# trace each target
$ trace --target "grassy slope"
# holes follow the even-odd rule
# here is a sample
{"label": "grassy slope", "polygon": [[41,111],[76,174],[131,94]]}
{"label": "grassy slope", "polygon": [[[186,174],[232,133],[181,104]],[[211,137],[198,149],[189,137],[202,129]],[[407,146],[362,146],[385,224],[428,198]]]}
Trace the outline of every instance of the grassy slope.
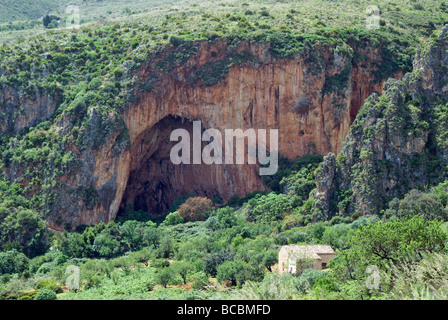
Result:
{"label": "grassy slope", "polygon": [[[212,30],[224,23],[228,25],[228,21],[222,21],[220,16],[230,14],[245,15],[249,22],[256,22],[279,26],[285,26],[310,33],[323,26],[345,28],[360,28],[365,29],[366,15],[366,8],[373,3],[367,0],[323,1],[316,0],[310,1],[274,1],[270,0],[262,1],[247,1],[243,3],[237,0],[205,1],[192,0],[188,1],[171,0],[167,1],[157,0],[120,0],[116,1],[106,0],[100,2],[91,0],[79,2],[81,19],[86,22],[94,21],[102,25],[109,23],[122,22],[142,23],[157,26],[164,20],[166,15],[176,17],[178,21],[174,28],[168,28],[169,31],[188,29],[192,31],[199,28],[207,28]],[[424,36],[431,21],[437,26],[448,22],[447,14],[448,10],[441,0],[421,1],[389,1],[381,0],[375,2],[381,11],[381,19],[386,22],[386,31],[401,36]],[[61,5],[53,5],[53,3],[59,4],[60,0],[46,0],[32,3],[46,3],[40,8],[46,8],[44,13],[51,12],[63,17],[65,6]],[[5,16],[2,21],[24,20],[27,16],[10,14],[14,7],[19,7],[18,11],[25,11],[19,3],[2,12]],[[31,7],[27,10],[29,19],[35,19],[42,16],[41,10],[37,10]],[[14,32],[15,37],[22,36],[26,37],[29,31]],[[268,11],[272,17],[260,17],[260,12],[264,10]],[[210,15],[213,19],[203,18]]]}
{"label": "grassy slope", "polygon": [[46,31],[41,22],[43,16],[47,14],[55,15],[64,18],[66,14],[65,10],[69,4],[76,4],[79,8],[81,23],[83,24],[94,21],[135,14],[149,11],[157,7],[169,5],[181,1],[179,0],[96,0],[82,0],[68,2],[64,0],[35,0],[31,1],[17,0],[12,1],[8,0],[3,0],[0,4],[0,42],[8,42],[23,36],[29,36],[33,37]]}
{"label": "grassy slope", "polygon": [[31,20],[37,19],[51,12],[64,3],[66,1],[60,0],[0,0],[0,19],[1,23],[8,22]]}

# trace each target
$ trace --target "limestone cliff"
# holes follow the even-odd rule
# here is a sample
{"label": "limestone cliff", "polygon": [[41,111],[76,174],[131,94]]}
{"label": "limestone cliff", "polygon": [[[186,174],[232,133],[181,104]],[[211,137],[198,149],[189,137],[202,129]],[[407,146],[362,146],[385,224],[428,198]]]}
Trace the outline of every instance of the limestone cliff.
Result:
{"label": "limestone cliff", "polygon": [[33,93],[33,95],[29,95],[25,92],[23,92],[12,87],[7,87],[0,91],[0,134],[4,134],[10,132],[20,133],[25,128],[37,125],[42,121],[48,119],[54,112],[56,106],[60,104],[61,97],[59,93],[54,94],[52,95],[45,91],[43,91],[36,87],[29,88]]}
{"label": "limestone cliff", "polygon": [[446,135],[448,131],[447,114],[448,88],[448,42],[446,37],[448,26],[428,40],[427,44],[418,52],[414,64],[414,71],[406,75],[400,81],[390,80],[385,84],[383,95],[372,94],[366,101],[351,128],[341,153],[336,158],[334,154],[327,155],[317,179],[318,187],[315,197],[319,200],[317,206],[322,218],[340,214],[380,214],[387,206],[388,200],[403,195],[413,188],[420,188],[431,186],[446,178],[448,154]]}
{"label": "limestone cliff", "polygon": [[[127,202],[132,202],[136,207],[156,214],[165,213],[174,199],[187,193],[227,199],[234,194],[242,195],[265,188],[255,166],[239,165],[208,166],[204,165],[176,166],[169,161],[169,152],[174,143],[169,141],[171,130],[179,128],[191,129],[191,121],[200,120],[204,128],[228,129],[279,129],[279,153],[291,159],[308,153],[326,154],[330,152],[337,153],[341,150],[345,137],[363,102],[373,92],[381,92],[383,81],[376,81],[375,73],[382,61],[381,51],[367,42],[343,44],[332,46],[317,46],[315,51],[299,53],[290,58],[277,58],[271,52],[269,46],[247,40],[236,45],[222,40],[203,41],[188,45],[170,46],[153,54],[133,75],[138,79],[130,105],[118,112],[103,113],[94,107],[88,109],[84,148],[66,142],[63,147],[65,151],[78,156],[63,176],[52,179],[57,182],[46,186],[46,191],[31,185],[32,192],[43,192],[48,195],[46,202],[46,218],[51,228],[58,230],[83,224],[89,225],[113,220]],[[42,97],[39,112],[32,113],[33,107],[26,107],[24,119],[11,124],[8,120],[1,124],[3,129],[11,125],[16,132],[50,116],[55,107],[50,98]],[[77,116],[76,112],[64,114],[57,122],[58,135],[63,136]],[[6,168],[8,179],[18,182],[23,173],[18,166]],[[19,104],[33,106],[29,103],[15,102]],[[26,186],[30,181],[21,181]]]}

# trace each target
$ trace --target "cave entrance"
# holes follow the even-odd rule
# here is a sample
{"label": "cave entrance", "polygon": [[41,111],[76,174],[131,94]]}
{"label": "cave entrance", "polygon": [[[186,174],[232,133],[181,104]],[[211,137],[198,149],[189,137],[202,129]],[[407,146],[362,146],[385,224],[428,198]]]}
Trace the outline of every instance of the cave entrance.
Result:
{"label": "cave entrance", "polygon": [[221,188],[225,185],[226,167],[222,165],[214,165],[192,164],[186,165],[182,164],[174,165],[170,159],[171,148],[179,142],[171,142],[170,137],[173,130],[178,129],[186,129],[193,137],[193,122],[180,117],[167,116],[140,136],[132,147],[131,168],[130,174],[118,215],[120,216],[129,203],[133,204],[135,210],[143,210],[155,216],[159,216],[168,213],[171,205],[175,200],[188,194],[207,197],[213,200],[218,197],[224,199],[226,196]]}

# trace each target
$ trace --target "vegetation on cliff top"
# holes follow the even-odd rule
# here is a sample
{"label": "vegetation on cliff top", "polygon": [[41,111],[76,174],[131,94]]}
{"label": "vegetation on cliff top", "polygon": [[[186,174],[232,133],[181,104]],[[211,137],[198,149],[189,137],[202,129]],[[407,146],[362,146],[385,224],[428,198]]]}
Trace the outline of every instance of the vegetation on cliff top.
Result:
{"label": "vegetation on cliff top", "polygon": [[[153,63],[161,74],[187,61],[196,51],[199,42],[223,39],[236,48],[244,39],[266,44],[268,54],[279,60],[295,54],[308,55],[314,48],[362,44],[381,49],[384,63],[378,67],[377,80],[385,79],[396,71],[408,72],[417,46],[432,30],[448,21],[448,9],[441,1],[379,2],[382,20],[379,30],[365,30],[365,11],[368,1],[259,1],[242,3],[228,0],[210,6],[208,2],[180,3],[133,15],[131,9],[125,11],[129,16],[83,24],[80,30],[33,30],[30,37],[24,32],[13,33],[21,37],[0,47],[1,124],[7,128],[0,138],[0,166],[3,176],[0,181],[0,299],[56,299],[77,299],[100,298],[118,299],[211,298],[364,298],[376,299],[408,296],[419,299],[423,290],[431,298],[447,297],[444,269],[429,281],[423,276],[433,271],[432,265],[446,265],[445,251],[448,189],[444,182],[425,191],[411,191],[405,197],[392,200],[384,211],[370,212],[369,218],[350,211],[351,189],[339,189],[334,217],[323,216],[313,196],[322,158],[316,155],[285,163],[279,174],[266,180],[274,191],[233,197],[223,208],[207,199],[181,199],[161,224],[156,224],[147,212],[134,212],[131,205],[121,221],[93,226],[78,226],[77,232],[50,234],[43,221],[50,208],[57,202],[56,179],[79,167],[79,153],[85,150],[95,150],[114,132],[122,132],[117,139],[117,153],[129,144],[121,116],[122,110],[135,100],[135,90],[151,91],[157,84],[157,77],[140,84],[135,71],[144,63]],[[296,276],[275,274],[278,251],[283,244],[328,244],[341,253],[324,272],[308,270]],[[20,106],[8,104],[4,99],[9,89],[28,101],[46,94],[59,103],[53,115],[35,126],[15,132],[14,122],[22,112]],[[248,56],[232,55],[213,65],[203,65],[190,79],[192,85],[213,85],[222,80],[230,66],[251,60]],[[404,98],[403,108],[395,111],[410,118],[398,128],[410,136],[418,136],[428,124],[417,107],[417,100]],[[445,148],[445,101],[434,108],[434,126],[442,128],[434,143],[441,149]],[[82,275],[80,291],[64,289],[67,266],[79,266]],[[366,289],[367,265],[378,265],[382,274],[380,290]],[[98,200],[95,188],[88,185],[70,195],[90,206]],[[346,77],[345,72],[328,79],[327,91],[337,90]],[[408,285],[393,276],[400,273],[405,280],[416,274],[422,276]],[[384,254],[377,254],[388,240],[390,244]],[[364,59],[358,52],[353,52],[353,61]],[[371,150],[366,149],[359,152],[367,158]],[[372,177],[367,171],[359,177]],[[380,108],[386,101],[381,100],[376,104]]]}
{"label": "vegetation on cliff top", "polygon": [[[234,47],[246,39],[267,44],[269,53],[275,57],[284,58],[297,53],[308,55],[315,47],[326,46],[330,48],[359,45],[381,48],[385,62],[381,65],[379,79],[386,78],[395,72],[409,70],[416,45],[432,29],[448,20],[448,15],[437,1],[425,2],[418,6],[408,4],[400,6],[388,2],[380,3],[382,22],[379,30],[365,30],[365,4],[348,1],[341,2],[323,1],[320,7],[314,2],[247,2],[224,1],[211,9],[204,3],[163,6],[143,14],[85,24],[78,30],[57,29],[29,37],[21,37],[16,41],[1,45],[0,86],[3,97],[12,89],[25,100],[33,101],[39,96],[49,95],[57,104],[57,109],[48,120],[18,133],[12,129],[17,116],[22,112],[20,106],[6,104],[1,107],[3,124],[8,130],[2,134],[0,169],[18,166],[25,168],[21,182],[26,182],[25,191],[35,197],[33,203],[40,211],[48,211],[48,207],[58,199],[52,189],[55,178],[63,175],[76,166],[80,152],[88,148],[94,149],[103,144],[112,132],[121,132],[119,150],[126,147],[127,137],[121,116],[122,109],[134,101],[138,76],[135,71],[144,63],[163,57],[156,65],[159,73],[142,82],[139,89],[149,91],[157,87],[158,77],[187,61],[196,51],[198,41],[214,41],[223,37]],[[230,56],[220,62],[200,67],[189,79],[192,85],[212,85],[223,80],[230,66],[248,61],[248,56]],[[337,90],[337,83],[344,74],[328,79],[328,90]],[[77,150],[68,150],[67,145],[75,145]],[[49,192],[37,192],[40,186]],[[354,52],[355,60],[361,58]]]}
{"label": "vegetation on cliff top", "polygon": [[[447,76],[445,63],[446,47],[446,26],[444,31],[436,31],[428,40],[426,44],[419,52],[416,59],[414,71],[397,81],[391,80],[387,82],[382,96],[372,95],[364,104],[351,127],[343,149],[335,161],[335,166],[330,164],[328,169],[335,173],[332,186],[326,189],[323,211],[330,217],[336,214],[366,214],[370,212],[384,212],[395,198],[401,198],[412,189],[428,190],[446,180],[448,176],[446,140],[443,139],[448,131],[445,112],[447,97],[444,88],[447,82]],[[424,88],[430,72],[431,91]],[[326,180],[320,173],[318,179]],[[437,210],[433,208],[435,216]]]}

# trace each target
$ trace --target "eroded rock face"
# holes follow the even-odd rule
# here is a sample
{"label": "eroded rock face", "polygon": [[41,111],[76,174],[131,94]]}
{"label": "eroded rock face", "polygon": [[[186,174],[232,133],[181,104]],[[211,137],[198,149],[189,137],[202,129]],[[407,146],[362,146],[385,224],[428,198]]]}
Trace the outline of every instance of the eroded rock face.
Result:
{"label": "eroded rock face", "polygon": [[[260,190],[264,188],[258,176],[258,168],[253,165],[214,165],[186,164],[174,165],[169,158],[172,147],[178,142],[170,142],[171,132],[177,129],[186,129],[193,138],[192,122],[188,121],[179,117],[168,116],[146,131],[141,141],[132,148],[132,154],[130,174],[120,210],[128,203],[132,203],[135,210],[142,210],[156,214],[162,214],[168,212],[170,204],[181,195],[192,193],[204,196],[213,199],[220,197],[228,198],[238,191],[242,195],[251,190]],[[193,160],[193,147],[190,151],[190,159]]]}
{"label": "eroded rock face", "polygon": [[[201,121],[204,128],[227,129],[279,129],[279,154],[291,159],[310,153],[326,154],[332,152],[337,154],[341,149],[349,128],[365,98],[375,91],[380,92],[383,84],[374,82],[373,62],[380,63],[381,59],[375,48],[354,48],[367,57],[362,61],[354,62],[351,57],[352,48],[342,49],[322,47],[308,56],[297,55],[288,59],[275,59],[269,52],[268,47],[246,41],[236,48],[228,46],[225,40],[200,43],[196,54],[192,55],[183,65],[163,73],[155,67],[163,56],[144,64],[138,72],[139,82],[143,84],[152,79],[159,79],[149,91],[135,89],[135,100],[122,114],[129,135],[130,147],[117,152],[116,144],[120,131],[115,135],[96,153],[86,152],[84,157],[90,159],[90,167],[61,183],[79,187],[92,184],[97,191],[98,202],[89,208],[78,200],[74,209],[76,214],[69,216],[61,210],[56,210],[50,215],[50,223],[53,229],[61,229],[64,220],[69,219],[72,227],[82,224],[92,224],[113,219],[126,202],[132,202],[139,208],[155,213],[165,212],[174,199],[188,192],[211,197],[220,197],[226,200],[234,194],[244,195],[253,191],[265,189],[256,166],[240,165],[207,166],[203,165],[175,166],[169,162],[169,135],[173,129],[187,127],[195,120]],[[206,64],[219,66],[230,54],[249,53],[252,59],[231,66],[221,81],[210,86],[198,80],[198,69]],[[62,213],[64,218],[57,221],[51,217],[60,217]]]}
{"label": "eroded rock face", "polygon": [[322,211],[321,216],[328,217],[339,214],[344,215],[355,213],[363,215],[380,214],[392,198],[402,196],[412,189],[433,186],[447,178],[446,163],[448,156],[448,144],[445,138],[448,128],[445,120],[448,97],[448,74],[445,69],[448,64],[448,40],[446,36],[448,26],[445,27],[438,39],[432,39],[417,55],[414,65],[414,71],[406,75],[399,81],[389,80],[385,85],[383,95],[372,94],[366,101],[351,128],[342,150],[335,161],[335,157],[332,153],[325,159],[323,169],[317,179],[318,187],[315,196]]}
{"label": "eroded rock face", "polygon": [[42,92],[37,88],[32,88],[33,96],[28,96],[12,88],[5,86],[1,92],[0,90],[0,134],[13,133],[11,132],[18,133],[23,131],[23,129],[36,125],[45,120],[51,117],[60,101],[60,96],[56,95],[52,96],[46,92]]}

